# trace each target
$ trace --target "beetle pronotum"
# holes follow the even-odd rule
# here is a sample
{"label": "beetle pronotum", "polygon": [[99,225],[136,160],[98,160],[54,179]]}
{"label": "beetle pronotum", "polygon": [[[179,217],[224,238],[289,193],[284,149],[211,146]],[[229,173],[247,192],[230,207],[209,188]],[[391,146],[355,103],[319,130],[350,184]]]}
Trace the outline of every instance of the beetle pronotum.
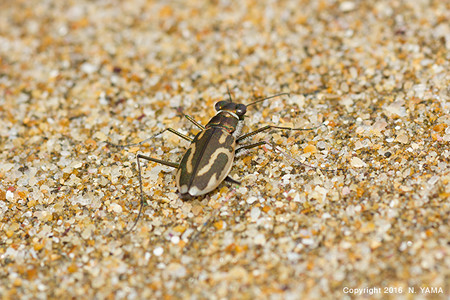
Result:
{"label": "beetle pronotum", "polygon": [[142,212],[144,201],[140,160],[142,159],[162,164],[177,169],[175,180],[180,197],[184,200],[207,194],[219,186],[222,181],[226,181],[241,184],[228,176],[236,154],[242,150],[249,149],[266,144],[273,145],[266,141],[261,141],[236,147],[239,143],[256,134],[270,129],[293,130],[315,130],[324,124],[311,128],[295,128],[271,125],[267,125],[249,133],[241,135],[245,115],[248,107],[272,98],[284,95],[290,95],[287,93],[282,93],[258,99],[246,105],[233,102],[229,93],[229,100],[222,100],[215,104],[216,115],[204,126],[187,115],[183,115],[201,130],[193,139],[171,128],[167,128],[156,135],[137,144],[131,144],[119,147],[139,145],[166,131],[172,132],[191,143],[179,163],[170,162],[143,155],[137,153],[137,162],[139,175],[140,199],[140,207],[137,219],[128,232],[132,230],[136,225]]}

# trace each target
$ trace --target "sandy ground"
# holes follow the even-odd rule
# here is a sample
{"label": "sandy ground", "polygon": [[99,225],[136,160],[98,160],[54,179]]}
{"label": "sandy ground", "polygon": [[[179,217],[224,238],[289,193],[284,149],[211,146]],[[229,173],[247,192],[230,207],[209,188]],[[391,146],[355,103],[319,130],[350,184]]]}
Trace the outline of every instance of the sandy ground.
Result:
{"label": "sandy ground", "polygon": [[[397,299],[444,299],[449,296],[450,102],[449,98],[450,8],[447,1],[215,1],[0,1],[0,296],[5,299],[125,299],[161,298],[220,299],[350,299],[354,298]],[[124,235],[136,220],[140,202],[136,155],[140,153],[177,163],[190,143],[167,131],[138,147],[114,148],[105,142],[124,144],[142,141],[168,127],[193,137],[199,130],[180,114],[185,112],[204,125],[215,114],[214,103],[227,97],[227,86],[235,102],[247,104],[258,98],[284,92],[291,93],[248,107],[245,133],[269,124],[299,128],[321,127],[308,131],[269,130],[252,137],[248,142],[269,141],[277,145],[275,149],[265,146],[249,150],[235,160],[230,176],[242,184],[221,183],[212,193],[184,202],[177,195],[173,168],[143,161],[142,178],[146,204],[135,229]],[[322,168],[307,168],[302,163]]]}

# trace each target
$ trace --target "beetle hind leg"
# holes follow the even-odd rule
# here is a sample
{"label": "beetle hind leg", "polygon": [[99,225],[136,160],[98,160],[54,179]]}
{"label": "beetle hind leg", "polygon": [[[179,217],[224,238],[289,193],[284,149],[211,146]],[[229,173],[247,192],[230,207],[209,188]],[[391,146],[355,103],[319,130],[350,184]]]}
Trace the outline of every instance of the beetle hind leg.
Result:
{"label": "beetle hind leg", "polygon": [[126,231],[124,235],[125,235],[133,230],[136,226],[142,214],[143,208],[145,202],[144,200],[144,196],[142,180],[142,174],[140,162],[140,159],[144,159],[150,161],[151,161],[165,165],[170,167],[177,168],[178,168],[180,164],[161,160],[147,156],[141,154],[137,154],[137,160],[139,184],[140,194],[140,206],[137,218],[130,229]]}
{"label": "beetle hind leg", "polygon": [[228,176],[224,179],[227,183],[228,182],[232,184],[241,185],[241,182],[234,179],[229,176]]}

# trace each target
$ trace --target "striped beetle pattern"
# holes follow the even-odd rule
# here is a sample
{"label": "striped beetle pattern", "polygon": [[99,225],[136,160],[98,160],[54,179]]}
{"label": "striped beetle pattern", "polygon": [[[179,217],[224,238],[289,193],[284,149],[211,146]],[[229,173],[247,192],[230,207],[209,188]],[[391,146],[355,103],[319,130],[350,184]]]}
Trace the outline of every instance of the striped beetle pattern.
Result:
{"label": "striped beetle pattern", "polygon": [[180,195],[182,199],[188,199],[194,196],[199,196],[207,193],[215,189],[227,176],[231,168],[235,153],[236,140],[234,135],[220,126],[207,126],[205,130],[200,132],[196,137],[181,161],[176,174],[176,182]]}

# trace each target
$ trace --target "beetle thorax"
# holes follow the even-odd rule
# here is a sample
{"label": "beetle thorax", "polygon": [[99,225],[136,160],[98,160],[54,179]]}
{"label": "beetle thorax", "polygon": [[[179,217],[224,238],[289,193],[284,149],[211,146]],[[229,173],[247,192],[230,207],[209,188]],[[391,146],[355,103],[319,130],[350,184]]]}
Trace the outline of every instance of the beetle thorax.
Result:
{"label": "beetle thorax", "polygon": [[209,122],[206,126],[206,128],[215,127],[220,127],[226,130],[227,131],[231,134],[235,131],[237,126],[238,126],[239,121],[239,117],[235,114],[229,111],[219,111]]}

